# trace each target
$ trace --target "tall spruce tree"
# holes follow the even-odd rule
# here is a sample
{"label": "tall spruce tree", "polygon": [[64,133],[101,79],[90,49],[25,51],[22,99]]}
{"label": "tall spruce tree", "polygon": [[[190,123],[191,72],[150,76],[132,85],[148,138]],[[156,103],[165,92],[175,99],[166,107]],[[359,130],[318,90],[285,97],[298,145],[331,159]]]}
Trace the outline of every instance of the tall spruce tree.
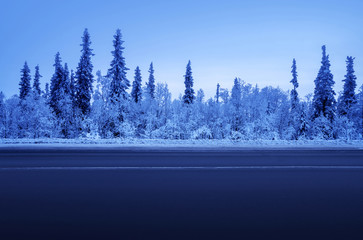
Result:
{"label": "tall spruce tree", "polygon": [[296,61],[297,60],[293,59],[292,71],[291,71],[293,79],[290,81],[293,85],[293,89],[292,89],[290,94],[291,104],[291,109],[294,110],[297,108],[298,104],[299,101],[298,96],[297,90],[296,90],[299,86],[297,79],[297,72]]}
{"label": "tall spruce tree", "polygon": [[3,93],[3,92],[0,91],[0,138],[5,138],[7,137],[6,130],[6,124],[6,106],[4,101],[5,97]]}
{"label": "tall spruce tree", "polygon": [[50,106],[55,114],[58,115],[61,111],[61,107],[59,104],[59,102],[62,98],[63,97],[61,92],[63,84],[64,78],[64,70],[61,61],[60,53],[58,51],[55,57],[55,61],[54,65],[55,71],[53,75],[51,80],[50,93],[50,97],[49,102]]}
{"label": "tall spruce tree", "polygon": [[149,76],[147,84],[146,82],[147,88],[147,92],[151,98],[152,99],[156,98],[155,97],[155,83],[154,72],[153,63],[151,62],[149,70]]}
{"label": "tall spruce tree", "polygon": [[239,78],[235,78],[234,80],[234,84],[232,89],[231,98],[231,102],[233,107],[231,113],[231,129],[234,131],[240,131],[242,126],[242,118],[240,109],[241,109],[242,90],[241,85],[241,81]]}
{"label": "tall spruce tree", "polygon": [[301,127],[303,128],[306,126],[301,122],[305,120],[304,116],[299,112],[303,110],[300,107],[297,89],[299,86],[297,78],[297,72],[296,61],[297,60],[293,59],[292,70],[291,69],[292,76],[292,80],[290,80],[290,84],[291,82],[293,86],[293,88],[290,93],[290,113],[288,125],[292,127],[294,131],[289,133],[293,134],[291,136],[292,139],[297,140],[299,136],[302,136],[299,134],[305,134],[304,131],[306,130],[302,130]]}
{"label": "tall spruce tree", "polygon": [[80,62],[79,62],[75,76],[76,80],[76,104],[79,109],[83,115],[88,115],[89,111],[90,113],[91,106],[90,102],[93,89],[92,86],[93,81],[93,77],[92,73],[93,67],[91,60],[91,58],[94,54],[91,52],[93,51],[90,47],[91,43],[89,34],[87,28],[83,32],[82,42],[81,46],[82,46]]}
{"label": "tall spruce tree", "polygon": [[219,103],[220,91],[220,85],[218,82],[217,86],[216,95],[216,99],[217,105]]}
{"label": "tall spruce tree", "polygon": [[21,70],[21,79],[19,84],[20,86],[20,92],[19,96],[21,100],[24,100],[29,93],[30,93],[31,89],[31,79],[30,70],[26,61],[24,64],[24,66]]}
{"label": "tall spruce tree", "polygon": [[68,95],[70,94],[70,73],[68,68],[68,64],[66,62],[64,65],[63,71],[63,75],[62,88],[64,89],[64,93]]}
{"label": "tall spruce tree", "polygon": [[71,70],[69,86],[71,101],[72,99],[73,109],[76,105],[76,94],[75,77],[74,72],[75,71]]}
{"label": "tall spruce tree", "polygon": [[45,88],[43,96],[45,98],[47,103],[49,103],[50,93],[49,83],[46,83],[45,86]]}
{"label": "tall spruce tree", "polygon": [[135,70],[135,77],[132,86],[132,90],[131,94],[132,100],[136,103],[141,102],[142,97],[142,93],[141,82],[142,81],[141,74],[139,67],[137,65],[137,68]]}
{"label": "tall spruce tree", "polygon": [[357,118],[356,120],[358,128],[362,138],[363,138],[363,84],[362,84],[358,91],[357,98]]}
{"label": "tall spruce tree", "polygon": [[239,78],[235,78],[234,80],[234,84],[232,90],[231,97],[231,101],[236,110],[238,111],[240,107],[241,103],[242,92],[241,91],[241,82]]}
{"label": "tall spruce tree", "polygon": [[313,118],[317,118],[323,116],[327,118],[331,123],[333,121],[335,114],[335,107],[336,101],[334,97],[335,93],[333,89],[334,84],[333,75],[330,70],[330,64],[329,55],[326,54],[326,49],[325,44],[322,48],[322,64],[317,77],[315,80],[315,85],[313,103],[314,111]]}
{"label": "tall spruce tree", "polygon": [[39,72],[39,66],[38,64],[35,68],[35,72],[33,86],[33,90],[36,95],[36,96],[40,96],[41,95],[40,82],[40,78],[42,77]]}
{"label": "tall spruce tree", "polygon": [[340,98],[339,97],[338,109],[338,113],[342,116],[349,114],[349,113],[351,109],[357,102],[356,100],[355,89],[357,85],[356,82],[357,77],[356,79],[354,68],[354,59],[352,56],[348,56],[346,61],[347,65],[347,72],[343,81],[344,83],[343,92]]}
{"label": "tall spruce tree", "polygon": [[305,108],[303,108],[301,109],[300,118],[300,124],[297,135],[300,137],[305,138],[307,137],[308,130],[309,126],[307,122],[306,114],[305,112]]}
{"label": "tall spruce tree", "polygon": [[189,61],[186,68],[186,74],[184,75],[185,79],[184,84],[185,82],[185,93],[183,97],[183,100],[185,104],[192,104],[195,98],[195,93],[193,87],[193,81],[191,65],[191,61],[189,59]]}
{"label": "tall spruce tree", "polygon": [[124,48],[122,45],[124,41],[122,41],[122,35],[120,29],[117,29],[116,33],[113,41],[114,51],[112,51],[113,59],[111,62],[111,67],[108,71],[107,77],[111,78],[110,91],[110,98],[113,103],[118,101],[121,99],[127,99],[127,94],[126,90],[130,87],[130,83],[126,76],[126,71],[127,73],[128,68],[126,68],[125,59],[123,56],[123,52]]}
{"label": "tall spruce tree", "polygon": [[69,72],[67,63],[65,63],[63,70],[63,77],[59,85],[59,93],[61,97],[58,101],[59,110],[60,110],[59,114],[57,115],[58,119],[58,120],[57,124],[60,129],[61,136],[67,138],[74,136],[74,131],[73,133],[74,128],[73,103],[71,98],[70,83],[70,74]]}

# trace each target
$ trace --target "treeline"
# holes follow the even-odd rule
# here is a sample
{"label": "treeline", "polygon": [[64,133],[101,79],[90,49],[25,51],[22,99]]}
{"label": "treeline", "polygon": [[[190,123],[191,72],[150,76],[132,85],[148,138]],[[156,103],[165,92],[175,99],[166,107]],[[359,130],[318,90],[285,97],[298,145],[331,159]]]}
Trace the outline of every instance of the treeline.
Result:
{"label": "treeline", "polygon": [[69,69],[66,63],[62,64],[60,53],[55,54],[54,71],[50,84],[46,83],[44,91],[40,87],[40,68],[36,65],[33,82],[29,67],[26,62],[21,70],[20,93],[7,99],[0,92],[0,138],[79,138],[83,137],[100,138],[216,139],[287,140],[310,139],[363,139],[363,85],[356,94],[356,77],[354,73],[354,57],[347,56],[347,72],[344,80],[344,88],[337,98],[333,89],[334,81],[330,68],[329,56],[323,45],[321,67],[315,81],[314,93],[301,100],[298,94],[298,76],[295,58],[292,65],[292,89],[289,93],[273,87],[260,88],[235,78],[231,92],[217,84],[215,97],[206,100],[202,89],[195,92],[193,86],[194,80],[192,74],[191,61],[188,62],[184,78],[185,88],[184,95],[173,101],[166,83],[156,83],[154,76],[154,65],[150,64],[147,81],[143,84],[140,68],[135,69],[133,83],[126,77],[128,70],[125,63],[123,42],[120,30],[114,35],[111,66],[104,76],[99,70],[93,77],[92,53],[90,36],[86,28],[82,38],[82,49],[79,63],[75,71]]}

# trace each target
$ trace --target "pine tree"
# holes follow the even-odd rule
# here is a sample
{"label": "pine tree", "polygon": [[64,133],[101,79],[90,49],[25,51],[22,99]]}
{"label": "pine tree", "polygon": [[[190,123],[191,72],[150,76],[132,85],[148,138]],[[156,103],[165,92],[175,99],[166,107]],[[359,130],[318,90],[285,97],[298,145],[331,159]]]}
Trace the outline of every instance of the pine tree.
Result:
{"label": "pine tree", "polygon": [[185,82],[185,93],[183,97],[183,100],[185,104],[192,104],[195,98],[194,94],[195,94],[193,87],[193,79],[192,75],[191,64],[190,59],[189,61],[186,68],[186,74],[184,75],[185,79],[184,84]]}
{"label": "pine tree", "polygon": [[242,126],[242,118],[240,109],[241,105],[241,99],[242,95],[241,86],[241,81],[239,78],[235,78],[234,83],[232,90],[231,97],[231,101],[233,108],[232,112],[231,110],[232,130],[237,132],[241,130]]}
{"label": "pine tree", "polygon": [[122,45],[124,41],[122,41],[122,35],[120,29],[117,29],[116,33],[113,41],[114,51],[112,51],[113,59],[111,63],[111,67],[108,71],[107,77],[111,78],[110,93],[111,102],[116,102],[121,99],[127,99],[127,94],[126,90],[130,87],[130,83],[126,76],[126,71],[129,70],[125,65],[125,59],[123,56],[123,51],[124,47]]}
{"label": "pine tree", "polygon": [[234,84],[232,90],[231,97],[231,101],[233,105],[236,109],[237,110],[239,110],[241,103],[241,83],[240,79],[236,78],[235,77]]}
{"label": "pine tree", "polygon": [[154,74],[153,63],[151,62],[149,70],[149,76],[147,84],[146,82],[147,88],[147,92],[151,98],[151,99],[155,99],[155,81]]}
{"label": "pine tree", "polygon": [[73,109],[76,105],[76,91],[75,80],[75,76],[73,70],[71,70],[70,79],[69,85],[70,95],[72,101]]}
{"label": "pine tree", "polygon": [[49,102],[50,106],[55,114],[57,115],[59,114],[61,110],[59,105],[59,101],[62,99],[61,90],[63,84],[64,76],[64,71],[63,67],[61,63],[60,53],[58,51],[55,57],[55,61],[54,65],[55,71],[53,75],[51,80],[50,93],[50,98]]}
{"label": "pine tree", "polygon": [[293,131],[289,133],[293,134],[291,136],[292,139],[297,140],[300,135],[304,133],[299,129],[302,127],[301,122],[303,118],[300,114],[299,111],[300,111],[299,106],[299,101],[298,94],[296,89],[297,89],[299,85],[297,79],[297,72],[296,61],[297,60],[293,59],[292,69],[291,71],[293,79],[289,82],[293,84],[293,89],[291,90],[290,97],[290,113],[288,125],[292,127]]}
{"label": "pine tree", "polygon": [[39,96],[41,95],[40,82],[40,78],[42,77],[39,72],[39,66],[38,64],[35,68],[35,72],[33,86],[33,90],[36,95]]}
{"label": "pine tree", "polygon": [[294,110],[297,108],[298,104],[299,101],[298,96],[297,90],[296,90],[299,86],[297,79],[297,74],[296,61],[297,60],[293,59],[292,71],[291,71],[293,78],[290,82],[293,84],[293,89],[290,94],[291,98],[291,109]]}
{"label": "pine tree", "polygon": [[134,102],[136,103],[141,102],[142,97],[142,93],[141,82],[142,81],[141,74],[139,67],[137,65],[137,68],[135,70],[135,80],[133,82],[131,95]]}
{"label": "pine tree", "polygon": [[23,69],[21,69],[21,79],[19,84],[20,86],[20,94],[19,96],[21,100],[24,100],[28,94],[29,94],[31,90],[31,86],[30,82],[31,82],[30,70],[28,66],[27,62],[25,62],[24,65]]}
{"label": "pine tree", "polygon": [[0,139],[2,138],[6,138],[6,109],[4,100],[5,98],[4,94],[0,90]]}
{"label": "pine tree", "polygon": [[307,122],[305,110],[303,109],[302,109],[300,117],[300,125],[298,131],[298,136],[300,137],[307,138],[307,135],[309,126]]}
{"label": "pine tree", "polygon": [[79,109],[83,115],[87,115],[90,111],[91,107],[90,102],[91,101],[93,77],[92,73],[93,67],[91,60],[91,57],[94,56],[90,47],[91,43],[89,34],[87,28],[86,28],[83,34],[81,47],[82,45],[81,56],[80,61],[78,65],[75,78],[76,78],[76,104]]}
{"label": "pine tree", "polygon": [[47,103],[49,103],[50,93],[49,87],[49,83],[46,83],[45,86],[45,90],[43,96],[46,100]]}
{"label": "pine tree", "polygon": [[346,61],[347,65],[347,72],[343,81],[344,83],[343,93],[339,100],[338,109],[338,113],[342,116],[349,114],[351,108],[357,103],[355,93],[355,89],[357,85],[356,83],[356,79],[357,79],[354,73],[354,58],[350,56],[348,56]]}
{"label": "pine tree", "polygon": [[74,135],[73,129],[74,125],[73,120],[73,111],[71,98],[70,85],[69,72],[67,63],[65,63],[64,68],[61,63],[60,53],[56,53],[54,68],[55,66],[55,72],[52,77],[51,82],[50,99],[49,104],[53,110],[54,114],[56,115],[57,131],[56,136],[62,137],[69,138]]}
{"label": "pine tree", "polygon": [[356,121],[358,128],[359,129],[360,129],[361,138],[363,138],[363,83],[359,89],[357,96],[357,116]]}
{"label": "pine tree", "polygon": [[68,67],[68,65],[66,62],[63,69],[63,77],[62,86],[60,86],[64,89],[64,93],[68,95],[70,95],[71,91],[70,90],[70,75]]}
{"label": "pine tree", "polygon": [[217,86],[216,95],[216,99],[217,105],[219,103],[220,91],[220,85],[218,82]]}
{"label": "pine tree", "polygon": [[330,64],[329,55],[326,55],[326,49],[325,44],[322,48],[322,62],[321,60],[322,65],[320,69],[317,77],[314,82],[315,82],[314,96],[313,101],[314,112],[313,119],[323,116],[331,122],[333,121],[335,114],[335,107],[336,101],[334,97],[335,93],[333,89],[334,82],[333,75],[330,70]]}

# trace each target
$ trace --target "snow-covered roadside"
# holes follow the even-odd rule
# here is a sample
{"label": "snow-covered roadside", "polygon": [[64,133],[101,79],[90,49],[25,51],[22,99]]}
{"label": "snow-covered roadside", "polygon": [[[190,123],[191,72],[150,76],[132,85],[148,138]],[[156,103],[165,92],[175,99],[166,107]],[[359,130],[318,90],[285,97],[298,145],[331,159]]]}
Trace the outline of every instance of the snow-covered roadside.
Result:
{"label": "snow-covered roadside", "polygon": [[93,148],[115,148],[119,149],[126,148],[141,148],[176,149],[190,148],[201,149],[237,149],[286,149],[284,148],[293,149],[295,148],[300,149],[359,149],[363,150],[363,140],[344,141],[340,140],[301,140],[297,141],[275,140],[257,140],[251,141],[244,140],[240,141],[224,140],[174,140],[152,139],[88,139],[85,138],[81,139],[0,139],[0,148],[15,148],[19,147],[24,148]]}

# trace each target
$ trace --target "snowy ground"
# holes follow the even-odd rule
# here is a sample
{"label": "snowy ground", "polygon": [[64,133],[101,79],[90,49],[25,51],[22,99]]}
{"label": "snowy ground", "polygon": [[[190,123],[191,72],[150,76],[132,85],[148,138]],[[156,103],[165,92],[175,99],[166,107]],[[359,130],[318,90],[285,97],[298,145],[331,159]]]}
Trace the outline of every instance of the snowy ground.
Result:
{"label": "snowy ground", "polygon": [[119,149],[124,148],[139,148],[178,149],[216,149],[220,150],[247,149],[266,149],[292,149],[296,148],[301,149],[363,149],[363,140],[346,141],[338,140],[302,140],[296,141],[274,140],[237,141],[227,140],[173,140],[151,139],[0,139],[0,148],[31,148],[47,148],[51,147],[60,148],[115,148]]}

